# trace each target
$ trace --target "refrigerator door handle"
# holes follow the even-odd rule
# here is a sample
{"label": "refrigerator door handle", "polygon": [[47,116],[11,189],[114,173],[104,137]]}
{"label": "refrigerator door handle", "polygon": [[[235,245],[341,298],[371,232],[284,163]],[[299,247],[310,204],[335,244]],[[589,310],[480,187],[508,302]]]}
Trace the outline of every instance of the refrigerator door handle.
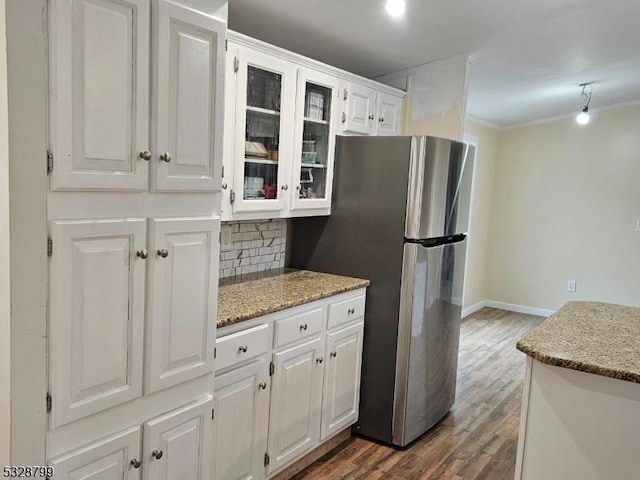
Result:
{"label": "refrigerator door handle", "polygon": [[424,247],[435,247],[448,244],[453,244],[463,242],[466,238],[466,234],[456,234],[454,235],[445,236],[426,239],[409,239],[405,238],[405,243],[409,243],[418,244]]}

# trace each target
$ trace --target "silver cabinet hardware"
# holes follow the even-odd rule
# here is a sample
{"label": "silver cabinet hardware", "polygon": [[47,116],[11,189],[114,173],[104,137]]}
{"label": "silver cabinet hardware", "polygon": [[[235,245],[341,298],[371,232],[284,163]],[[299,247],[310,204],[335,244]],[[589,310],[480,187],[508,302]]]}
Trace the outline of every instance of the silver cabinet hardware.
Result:
{"label": "silver cabinet hardware", "polygon": [[323,357],[319,357],[316,359],[316,363],[318,364],[322,364],[323,362]]}
{"label": "silver cabinet hardware", "polygon": [[369,115],[368,119],[370,120],[374,120],[375,116],[376,115]]}
{"label": "silver cabinet hardware", "polygon": [[141,467],[141,463],[138,459],[134,458],[130,461],[130,464],[134,467],[132,468],[138,469]]}
{"label": "silver cabinet hardware", "polygon": [[379,120],[380,123],[384,122],[384,118],[382,117],[380,117]]}
{"label": "silver cabinet hardware", "polygon": [[286,191],[287,189],[288,191],[288,185],[283,185],[282,184],[281,189]]}
{"label": "silver cabinet hardware", "polygon": [[348,309],[348,314],[354,314],[355,312],[355,308],[352,308]]}
{"label": "silver cabinet hardware", "polygon": [[138,251],[137,250],[136,254],[139,258],[143,259],[147,259],[148,255],[148,251],[146,249],[142,249]]}
{"label": "silver cabinet hardware", "polygon": [[303,330],[306,331],[308,329],[308,325],[306,324],[301,324],[299,328],[301,329],[299,330]]}
{"label": "silver cabinet hardware", "polygon": [[140,158],[146,161],[150,161],[152,157],[152,155],[150,151],[146,150],[143,151],[139,153],[139,158]]}
{"label": "silver cabinet hardware", "polygon": [[167,152],[160,155],[160,160],[167,163],[171,162],[172,158],[170,154],[170,153]]}
{"label": "silver cabinet hardware", "polygon": [[299,191],[301,188],[300,184],[299,186],[298,184],[296,187],[296,191],[297,189]]}
{"label": "silver cabinet hardware", "polygon": [[267,387],[267,383],[265,382],[260,382],[262,383],[258,383],[260,384],[258,385],[260,389],[265,390]]}
{"label": "silver cabinet hardware", "polygon": [[221,187],[222,187],[223,190],[226,190],[228,187],[227,183],[222,183]]}
{"label": "silver cabinet hardware", "polygon": [[239,347],[239,351],[243,353],[246,353],[248,349],[248,347],[244,345],[242,345]]}
{"label": "silver cabinet hardware", "polygon": [[155,450],[152,452],[152,456],[156,459],[158,460],[162,458],[163,454],[163,451],[161,450]]}
{"label": "silver cabinet hardware", "polygon": [[167,258],[168,254],[169,254],[168,250],[164,249],[159,249],[158,251],[157,249],[157,254],[163,258]]}
{"label": "silver cabinet hardware", "polygon": [[331,352],[330,355],[333,359],[334,358],[337,356],[337,352],[335,351],[333,352]]}

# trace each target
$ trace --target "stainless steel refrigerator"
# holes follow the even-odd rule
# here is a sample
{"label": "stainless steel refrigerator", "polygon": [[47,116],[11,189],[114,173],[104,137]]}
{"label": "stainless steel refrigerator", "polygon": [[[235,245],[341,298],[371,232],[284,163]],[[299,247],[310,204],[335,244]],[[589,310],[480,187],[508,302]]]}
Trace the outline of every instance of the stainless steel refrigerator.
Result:
{"label": "stainless steel refrigerator", "polygon": [[399,446],[406,446],[433,426],[450,410],[455,398],[458,348],[474,147],[458,142],[432,137],[338,137],[331,216],[295,219],[292,226],[292,267],[365,278],[371,281],[367,295],[359,420],[353,430],[359,434]]}

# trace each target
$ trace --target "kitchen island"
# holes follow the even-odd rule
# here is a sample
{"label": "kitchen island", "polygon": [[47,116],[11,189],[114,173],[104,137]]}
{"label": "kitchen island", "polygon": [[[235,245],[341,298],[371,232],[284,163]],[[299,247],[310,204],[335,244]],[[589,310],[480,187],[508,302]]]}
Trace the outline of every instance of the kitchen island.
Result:
{"label": "kitchen island", "polygon": [[528,355],[515,476],[517,480],[546,480],[551,478],[566,480],[623,480],[640,478],[640,308],[594,302],[570,302],[517,343],[517,348]]}

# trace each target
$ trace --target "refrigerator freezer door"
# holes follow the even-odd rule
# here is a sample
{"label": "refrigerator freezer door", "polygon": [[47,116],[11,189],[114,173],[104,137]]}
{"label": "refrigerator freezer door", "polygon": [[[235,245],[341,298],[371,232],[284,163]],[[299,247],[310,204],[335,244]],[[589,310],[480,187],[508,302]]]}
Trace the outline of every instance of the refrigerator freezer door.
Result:
{"label": "refrigerator freezer door", "polygon": [[428,248],[415,243],[405,243],[397,356],[393,432],[393,444],[404,446],[419,437],[446,415],[455,400],[455,395],[464,268],[466,251],[466,240],[459,242]]}
{"label": "refrigerator freezer door", "polygon": [[468,232],[471,188],[475,147],[456,141],[432,137],[415,137],[412,159],[406,218],[405,236],[410,239],[425,239]]}

